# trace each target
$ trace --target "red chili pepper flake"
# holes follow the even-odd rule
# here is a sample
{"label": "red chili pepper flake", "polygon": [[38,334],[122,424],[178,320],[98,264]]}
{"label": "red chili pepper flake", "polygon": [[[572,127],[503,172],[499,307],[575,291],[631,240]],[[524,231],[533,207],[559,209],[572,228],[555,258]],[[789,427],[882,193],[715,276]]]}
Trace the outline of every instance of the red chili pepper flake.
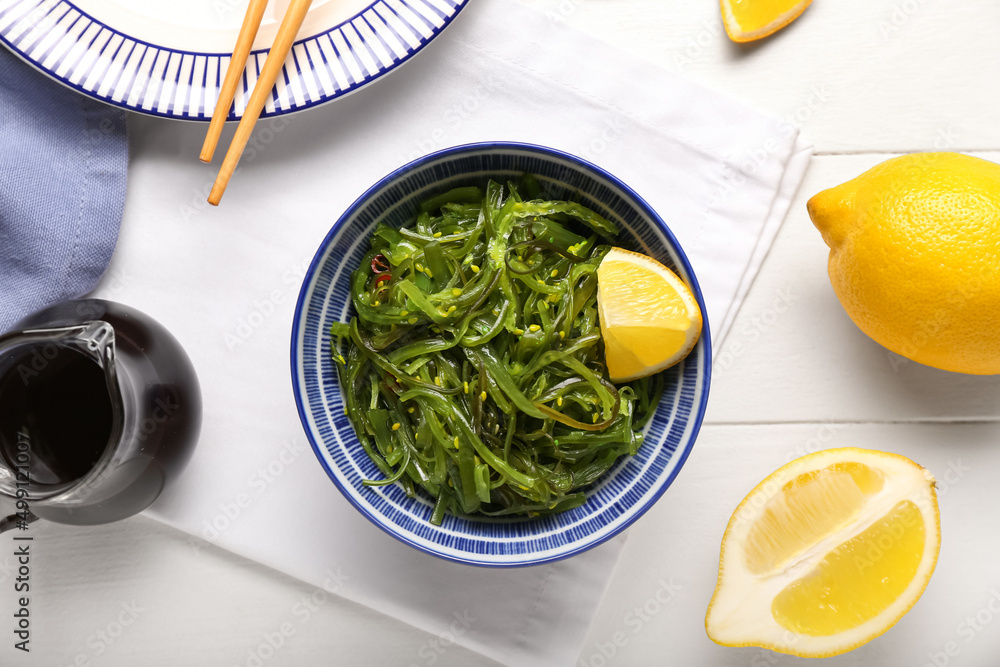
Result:
{"label": "red chili pepper flake", "polygon": [[373,273],[378,274],[388,273],[390,266],[389,262],[383,254],[380,253],[375,255],[371,261],[371,268]]}
{"label": "red chili pepper flake", "polygon": [[375,283],[375,288],[378,288],[382,283],[390,281],[392,277],[390,273],[386,272],[379,275]]}

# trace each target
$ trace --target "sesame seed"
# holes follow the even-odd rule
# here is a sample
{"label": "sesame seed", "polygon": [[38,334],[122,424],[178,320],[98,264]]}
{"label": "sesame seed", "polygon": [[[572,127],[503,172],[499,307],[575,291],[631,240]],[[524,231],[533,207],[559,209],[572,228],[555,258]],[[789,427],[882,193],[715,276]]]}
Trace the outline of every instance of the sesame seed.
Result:
{"label": "sesame seed", "polygon": [[487,397],[487,393],[486,391],[482,391],[480,394],[480,399],[481,401],[485,401]]}
{"label": "sesame seed", "polygon": [[452,291],[453,296],[459,296],[463,293],[461,289],[459,288],[453,288]]}
{"label": "sesame seed", "polygon": [[412,414],[413,412],[414,414],[415,409],[414,407],[410,407],[409,409],[408,407],[408,413]]}
{"label": "sesame seed", "polygon": [[401,428],[401,424],[399,422],[395,422],[391,427],[393,431],[397,431]]}
{"label": "sesame seed", "polygon": [[597,423],[599,419],[599,415],[596,413],[595,412],[592,416],[592,419],[593,423]]}
{"label": "sesame seed", "polygon": [[422,272],[424,271],[424,267],[420,263],[416,263],[415,266],[416,270]]}
{"label": "sesame seed", "polygon": [[402,310],[400,314],[401,317],[406,317],[408,314],[409,316],[409,311],[405,310]]}
{"label": "sesame seed", "polygon": [[457,309],[458,308],[454,305],[453,305],[448,308],[447,313],[450,314],[456,311]]}
{"label": "sesame seed", "polygon": [[558,275],[558,271],[557,269],[553,269],[550,274],[550,277],[554,278]]}
{"label": "sesame seed", "polygon": [[435,376],[434,379],[434,383],[438,386],[442,386],[442,382],[440,376]]}
{"label": "sesame seed", "polygon": [[564,339],[565,337],[565,331],[560,331],[559,334],[560,339]]}
{"label": "sesame seed", "polygon": [[442,233],[440,232],[435,232],[433,235],[434,238],[440,238],[442,235]]}
{"label": "sesame seed", "polygon": [[428,278],[434,278],[430,269],[426,269],[424,270],[425,276],[426,274]]}
{"label": "sesame seed", "polygon": [[532,332],[536,332],[540,330],[540,326],[536,324],[533,324],[529,326],[529,330]]}
{"label": "sesame seed", "polygon": [[412,325],[412,324],[416,324],[418,320],[418,318],[414,317],[410,318],[409,317],[408,323]]}
{"label": "sesame seed", "polygon": [[380,306],[380,300],[376,300],[373,302],[373,306],[376,307]]}
{"label": "sesame seed", "polygon": [[563,404],[563,399],[560,395],[558,398],[557,396],[557,405],[561,407]]}
{"label": "sesame seed", "polygon": [[470,390],[469,384],[467,381],[463,383],[464,392],[465,394],[469,394]]}
{"label": "sesame seed", "polygon": [[480,267],[474,264],[473,263],[470,267],[473,273],[477,273],[480,271]]}
{"label": "sesame seed", "polygon": [[496,316],[499,315],[499,310],[495,308],[492,310],[492,314]]}
{"label": "sesame seed", "polygon": [[524,334],[524,330],[519,328],[516,328],[512,330],[513,334],[520,336]]}
{"label": "sesame seed", "polygon": [[459,445],[459,438],[460,437],[456,436],[453,442],[454,448],[458,449]]}

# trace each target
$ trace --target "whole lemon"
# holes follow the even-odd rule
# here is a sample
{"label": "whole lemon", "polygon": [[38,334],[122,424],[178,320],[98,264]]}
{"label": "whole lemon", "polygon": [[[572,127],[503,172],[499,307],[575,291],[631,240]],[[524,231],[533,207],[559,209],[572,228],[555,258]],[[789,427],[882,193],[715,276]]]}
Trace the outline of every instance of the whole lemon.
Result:
{"label": "whole lemon", "polygon": [[830,248],[828,269],[833,288],[846,312],[862,331],[887,348],[914,361],[942,369],[973,374],[1000,374],[1000,165],[970,156],[947,152],[913,154],[887,160],[849,182],[818,193],[807,202],[808,214]]}

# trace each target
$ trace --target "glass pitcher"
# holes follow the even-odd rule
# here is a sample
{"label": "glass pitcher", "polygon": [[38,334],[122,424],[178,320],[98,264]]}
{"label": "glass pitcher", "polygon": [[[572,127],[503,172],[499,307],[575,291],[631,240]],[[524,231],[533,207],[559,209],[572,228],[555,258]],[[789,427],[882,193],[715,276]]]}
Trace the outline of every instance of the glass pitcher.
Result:
{"label": "glass pitcher", "polygon": [[0,522],[0,533],[40,518],[76,526],[115,522],[144,510],[158,497],[164,487],[181,472],[193,453],[201,425],[201,393],[194,367],[178,342],[161,324],[135,309],[104,300],[90,299],[60,303],[31,315],[16,325],[15,330],[0,337],[0,494],[15,513]]}

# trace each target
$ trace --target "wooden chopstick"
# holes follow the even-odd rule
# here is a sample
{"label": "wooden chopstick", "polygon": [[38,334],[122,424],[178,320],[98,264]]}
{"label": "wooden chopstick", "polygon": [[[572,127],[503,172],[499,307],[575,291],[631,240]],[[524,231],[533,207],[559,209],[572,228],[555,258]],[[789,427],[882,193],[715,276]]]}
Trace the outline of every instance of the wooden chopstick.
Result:
{"label": "wooden chopstick", "polygon": [[274,41],[227,153],[208,199],[209,204],[218,205],[234,172],[262,110],[268,98],[310,7],[312,0],[291,0]]}
{"label": "wooden chopstick", "polygon": [[239,82],[257,34],[268,0],[250,0],[244,19],[211,120],[200,156],[201,162],[210,163],[212,159]]}

